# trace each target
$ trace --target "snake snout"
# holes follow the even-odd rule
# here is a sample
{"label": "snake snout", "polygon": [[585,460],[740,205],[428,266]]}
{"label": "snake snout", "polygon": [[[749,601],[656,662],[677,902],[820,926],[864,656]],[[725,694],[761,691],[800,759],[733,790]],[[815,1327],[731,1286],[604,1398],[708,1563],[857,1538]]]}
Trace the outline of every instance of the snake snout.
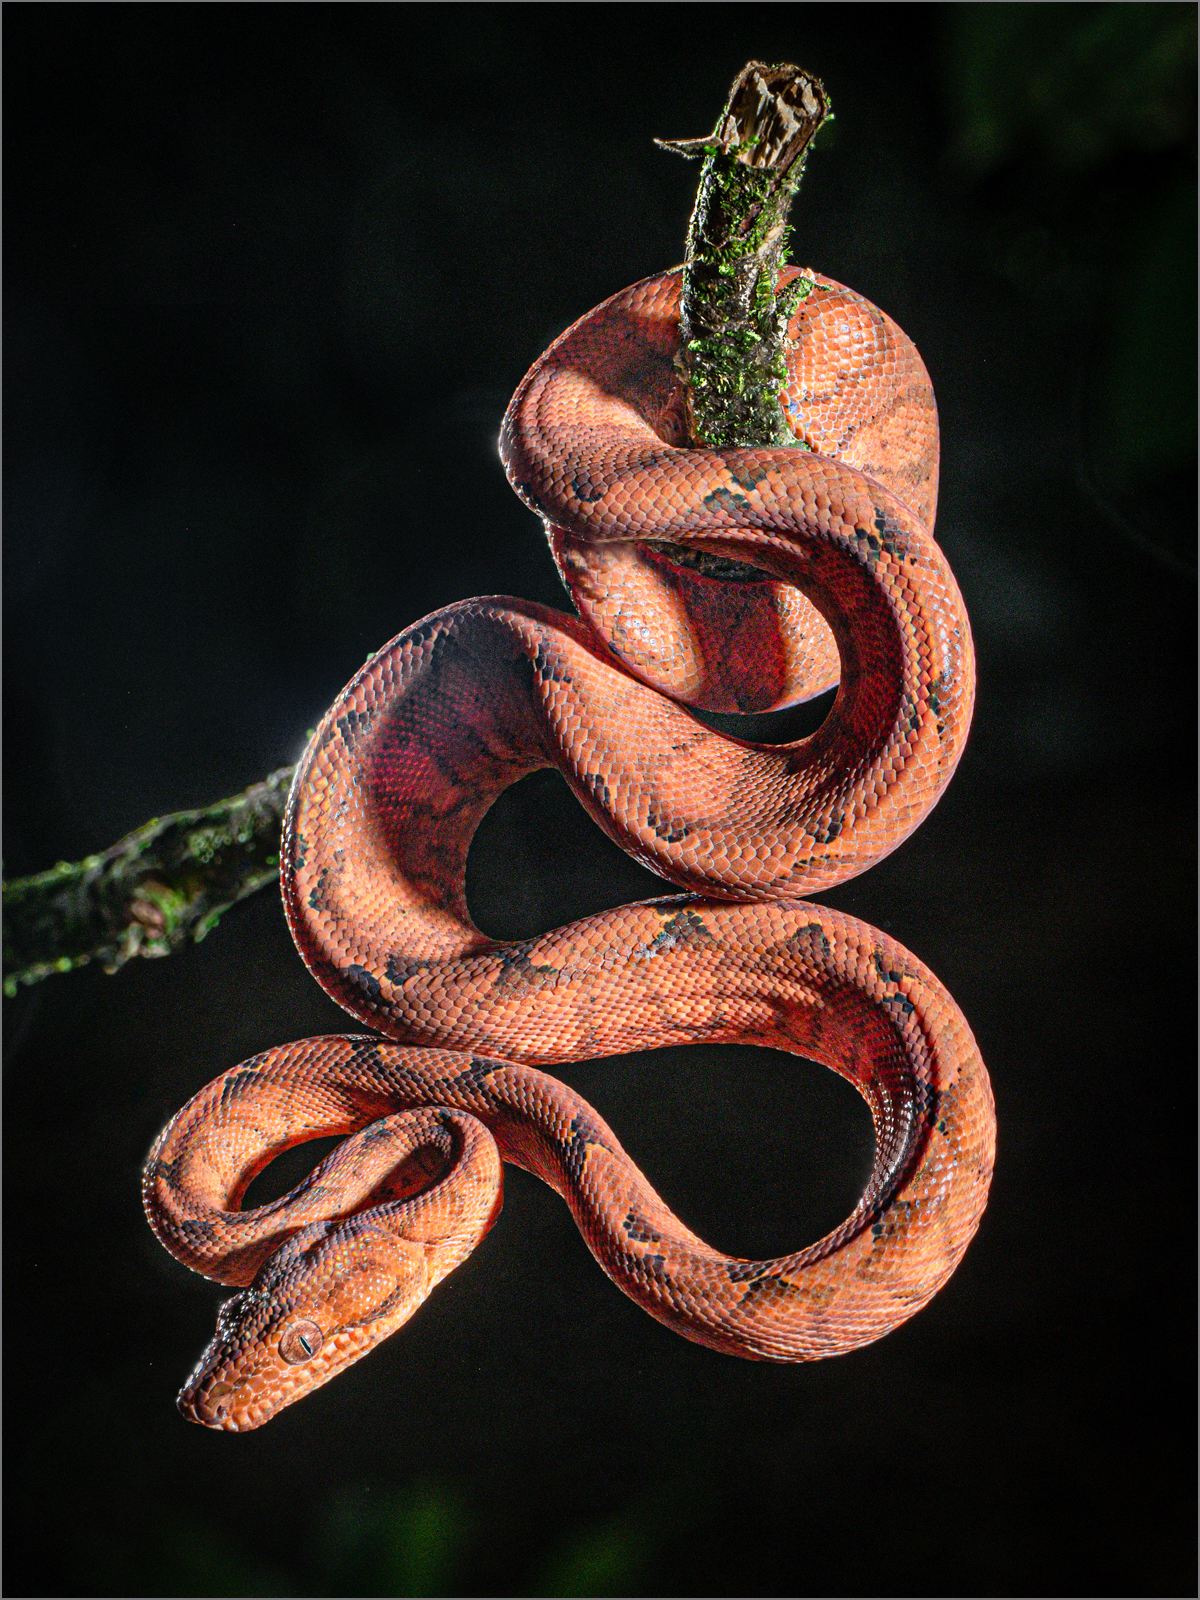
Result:
{"label": "snake snout", "polygon": [[177,1397],[177,1408],[187,1420],[209,1427],[237,1431],[228,1401],[235,1391],[231,1385],[217,1385],[207,1392],[200,1388],[186,1387]]}
{"label": "snake snout", "polygon": [[270,1420],[287,1400],[268,1392],[258,1395],[230,1384],[219,1383],[207,1388],[185,1388],[176,1399],[177,1408],[185,1419],[216,1431],[248,1432]]}
{"label": "snake snout", "polygon": [[241,1431],[256,1424],[247,1420],[246,1414],[249,1398],[245,1386],[221,1375],[223,1369],[212,1361],[214,1347],[210,1347],[176,1399],[177,1408],[186,1419],[202,1426],[225,1431]]}

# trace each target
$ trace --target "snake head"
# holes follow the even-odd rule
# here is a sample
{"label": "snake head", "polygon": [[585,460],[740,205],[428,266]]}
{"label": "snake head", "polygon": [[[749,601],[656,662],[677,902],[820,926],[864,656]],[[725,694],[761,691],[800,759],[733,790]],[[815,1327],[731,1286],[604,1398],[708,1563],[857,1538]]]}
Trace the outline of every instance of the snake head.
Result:
{"label": "snake head", "polygon": [[178,1408],[187,1419],[225,1431],[247,1431],[266,1423],[276,1412],[319,1387],[361,1357],[410,1318],[442,1275],[430,1263],[427,1246],[401,1238],[381,1226],[353,1217],[345,1221],[313,1223],[298,1232],[266,1261],[251,1285],[220,1306],[215,1336],[180,1394]]}

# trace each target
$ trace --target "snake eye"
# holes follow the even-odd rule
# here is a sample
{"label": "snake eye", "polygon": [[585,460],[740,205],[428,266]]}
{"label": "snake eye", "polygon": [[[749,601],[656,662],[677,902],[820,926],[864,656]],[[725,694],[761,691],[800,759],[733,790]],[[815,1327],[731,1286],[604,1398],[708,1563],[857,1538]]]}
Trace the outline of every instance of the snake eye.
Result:
{"label": "snake eye", "polygon": [[308,1360],[317,1353],[323,1342],[324,1336],[318,1325],[309,1320],[302,1320],[287,1328],[280,1339],[278,1347],[279,1354],[284,1361],[290,1364],[300,1364]]}

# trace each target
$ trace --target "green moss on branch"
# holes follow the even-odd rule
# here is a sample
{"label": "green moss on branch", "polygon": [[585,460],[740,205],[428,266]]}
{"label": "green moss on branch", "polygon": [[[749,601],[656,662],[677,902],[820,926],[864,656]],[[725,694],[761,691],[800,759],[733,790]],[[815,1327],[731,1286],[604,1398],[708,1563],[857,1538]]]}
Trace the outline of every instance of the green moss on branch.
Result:
{"label": "green moss on branch", "polygon": [[294,768],[279,770],[243,793],[201,810],[181,812],[152,821],[102,853],[3,884],[3,992],[11,998],[19,986],[96,961],[111,973],[135,956],[157,957],[204,938],[231,905],[277,880],[282,815]]}
{"label": "green moss on branch", "polygon": [[751,63],[738,75],[713,133],[700,139],[656,142],[677,153],[704,158],[687,244],[681,304],[681,371],[691,443],[718,448],[797,445],[779,396],[786,379],[787,328],[796,307],[814,286],[803,274],[777,293],[778,272],[786,257],[788,215],[816,132],[832,114],[821,82],[795,66]]}

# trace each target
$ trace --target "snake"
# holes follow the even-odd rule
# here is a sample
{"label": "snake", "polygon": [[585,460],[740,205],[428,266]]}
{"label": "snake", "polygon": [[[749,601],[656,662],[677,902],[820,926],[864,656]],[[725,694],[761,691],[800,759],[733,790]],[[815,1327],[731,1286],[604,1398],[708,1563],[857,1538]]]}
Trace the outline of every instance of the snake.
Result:
{"label": "snake", "polygon": [[[188,1419],[226,1432],[253,1429],[328,1381],[401,1326],[497,1221],[506,1162],[531,1172],[564,1198],[590,1251],[616,1285],[668,1329],[726,1355],[790,1363],[839,1355],[881,1338],[919,1311],[953,1274],[982,1218],[993,1169],[996,1121],[989,1078],[965,1015],[931,970],[889,935],[807,896],[846,882],[898,847],[936,804],[964,751],[976,690],[970,625],[957,583],[933,535],[940,441],[932,384],[912,341],[870,301],[821,274],[782,268],[781,289],[800,276],[780,400],[795,441],[783,447],[712,449],[689,442],[679,366],[681,269],[637,282],[577,321],[532,366],[505,413],[499,448],[511,485],[542,521],[577,614],[507,597],[476,598],[433,612],[370,657],[323,718],[298,765],[285,814],[279,864],[285,913],[300,955],[316,980],[367,1032],[309,1039],[269,1049],[208,1084],[165,1127],[144,1166],[143,1203],[157,1238],[184,1265],[236,1290],[177,1402]],[[823,1239],[775,1260],[743,1260],[707,1245],[661,1199],[596,1110],[545,1068],[638,1050],[735,1042],[790,1052],[838,1072],[868,1103],[875,1137],[872,1173],[854,1213]],[[492,939],[473,925],[466,899],[467,849],[484,814],[505,788],[543,767],[556,768],[600,828],[678,892],[585,917],[532,939]],[[723,734],[703,712],[769,712],[836,687],[832,707],[814,734],[775,746]],[[284,1149],[331,1136],[340,1144],[282,1199],[242,1209],[249,1184]]]}

